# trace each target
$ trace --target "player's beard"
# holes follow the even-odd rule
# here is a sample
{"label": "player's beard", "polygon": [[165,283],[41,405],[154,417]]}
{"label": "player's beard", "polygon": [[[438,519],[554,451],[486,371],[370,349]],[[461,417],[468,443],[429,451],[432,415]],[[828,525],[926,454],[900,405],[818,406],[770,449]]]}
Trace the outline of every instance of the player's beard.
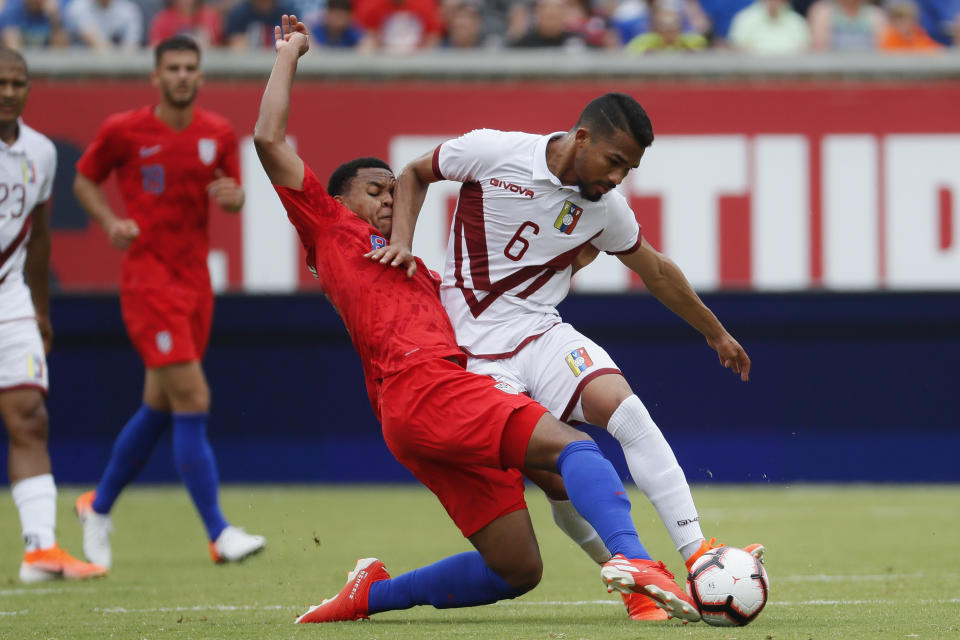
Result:
{"label": "player's beard", "polygon": [[182,109],[191,105],[195,99],[197,94],[197,88],[195,85],[185,97],[177,97],[172,90],[164,87],[164,97],[167,102],[174,107]]}
{"label": "player's beard", "polygon": [[579,188],[581,197],[591,202],[597,202],[601,199],[604,194],[598,191],[589,191],[587,186],[583,181],[578,181],[578,188]]}

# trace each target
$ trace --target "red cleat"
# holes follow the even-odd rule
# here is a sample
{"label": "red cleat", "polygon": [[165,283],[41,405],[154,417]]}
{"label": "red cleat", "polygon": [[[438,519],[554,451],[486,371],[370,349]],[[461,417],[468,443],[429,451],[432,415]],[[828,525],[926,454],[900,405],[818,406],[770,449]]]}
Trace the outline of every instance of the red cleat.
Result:
{"label": "red cleat", "polygon": [[369,619],[368,597],[370,586],[375,582],[391,578],[382,562],[374,558],[359,559],[354,570],[348,573],[346,584],[334,598],[326,599],[319,605],[312,605],[308,611],[297,618],[296,623],[317,623]]}
{"label": "red cleat", "polygon": [[660,608],[653,599],[643,594],[635,593],[621,593],[622,598],[627,609],[629,618],[633,620],[644,621],[658,621],[671,619],[667,612]]}
{"label": "red cleat", "polygon": [[668,571],[663,563],[650,560],[624,558],[623,554],[617,554],[601,567],[601,577],[610,593],[615,590],[625,593],[643,594],[655,600],[670,617],[676,617],[688,622],[695,622],[701,619],[694,601],[675,583],[673,574]]}
{"label": "red cleat", "polygon": [[[700,547],[685,563],[688,573],[697,560],[705,553],[710,550],[726,546],[722,543],[718,543],[716,537],[702,542]],[[743,547],[743,550],[756,558],[763,564],[765,549],[764,544],[754,543]]]}

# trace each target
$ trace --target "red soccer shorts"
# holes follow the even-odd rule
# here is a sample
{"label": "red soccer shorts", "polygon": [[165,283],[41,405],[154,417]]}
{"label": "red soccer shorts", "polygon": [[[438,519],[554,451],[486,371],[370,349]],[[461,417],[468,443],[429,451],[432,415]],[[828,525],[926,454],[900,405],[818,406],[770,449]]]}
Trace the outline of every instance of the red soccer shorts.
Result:
{"label": "red soccer shorts", "polygon": [[501,390],[492,379],[467,372],[456,363],[438,358],[417,364],[383,380],[380,397],[381,418],[384,438],[393,455],[437,496],[458,528],[468,538],[499,517],[526,507],[523,496],[524,482],[522,474],[510,465],[521,467],[534,426],[547,410],[529,397]]}
{"label": "red soccer shorts", "polygon": [[171,290],[147,289],[122,291],[120,298],[122,313],[129,337],[148,369],[202,359],[209,339],[213,309],[213,296],[211,291],[196,291],[184,288]]}

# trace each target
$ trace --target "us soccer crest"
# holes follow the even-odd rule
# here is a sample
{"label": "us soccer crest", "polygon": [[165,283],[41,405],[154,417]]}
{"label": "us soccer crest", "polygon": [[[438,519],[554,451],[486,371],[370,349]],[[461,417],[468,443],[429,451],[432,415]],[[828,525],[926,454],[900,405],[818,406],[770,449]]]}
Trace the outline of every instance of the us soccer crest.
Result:
{"label": "us soccer crest", "polygon": [[211,165],[216,158],[217,148],[217,144],[216,140],[208,138],[202,138],[198,140],[198,154],[199,158],[204,165]]}
{"label": "us soccer crest", "polygon": [[593,363],[585,348],[580,348],[565,355],[565,360],[575,376],[577,377],[587,370]]}
{"label": "us soccer crest", "polygon": [[583,212],[582,208],[567,200],[564,203],[561,211],[555,222],[554,227],[565,234],[570,235],[576,226]]}

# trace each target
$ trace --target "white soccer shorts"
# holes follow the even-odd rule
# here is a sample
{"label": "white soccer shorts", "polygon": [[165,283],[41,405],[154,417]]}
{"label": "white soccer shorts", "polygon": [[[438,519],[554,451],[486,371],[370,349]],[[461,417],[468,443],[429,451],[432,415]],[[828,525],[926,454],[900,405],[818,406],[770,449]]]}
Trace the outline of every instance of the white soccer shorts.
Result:
{"label": "white soccer shorts", "polygon": [[600,375],[613,373],[622,375],[616,364],[603,348],[581,334],[570,324],[562,323],[555,326],[523,347],[519,352],[511,357],[498,360],[488,360],[472,357],[468,359],[467,370],[474,373],[491,377],[499,383],[507,384],[517,391],[528,394],[542,405],[554,416],[563,421],[585,422],[581,405],[581,393],[588,382]]}
{"label": "white soccer shorts", "polygon": [[0,322],[0,392],[13,389],[34,387],[46,392],[49,386],[47,366],[41,336],[35,319],[29,318]]}

